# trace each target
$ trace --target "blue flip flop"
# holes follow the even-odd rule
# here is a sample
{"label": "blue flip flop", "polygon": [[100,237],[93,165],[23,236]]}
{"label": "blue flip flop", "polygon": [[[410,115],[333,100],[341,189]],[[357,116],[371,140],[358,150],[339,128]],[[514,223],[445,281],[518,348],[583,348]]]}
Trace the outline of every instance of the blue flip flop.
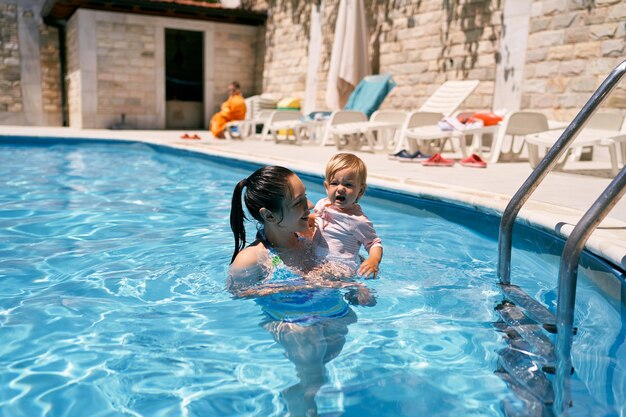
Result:
{"label": "blue flip flop", "polygon": [[393,154],[389,154],[388,157],[388,159],[392,160],[396,160],[401,157],[404,158],[408,158],[412,155],[405,149],[400,150],[400,151]]}
{"label": "blue flip flop", "polygon": [[410,154],[406,157],[401,157],[395,158],[401,162],[405,162],[420,163],[429,158],[430,158],[430,155],[423,154],[419,149],[415,153],[411,154]]}
{"label": "blue flip flop", "polygon": [[412,160],[417,158],[418,159],[427,159],[429,156],[422,154],[421,151],[417,150],[416,152],[412,153],[409,152],[405,149],[400,150],[400,151],[393,154],[389,154],[388,157],[391,160]]}

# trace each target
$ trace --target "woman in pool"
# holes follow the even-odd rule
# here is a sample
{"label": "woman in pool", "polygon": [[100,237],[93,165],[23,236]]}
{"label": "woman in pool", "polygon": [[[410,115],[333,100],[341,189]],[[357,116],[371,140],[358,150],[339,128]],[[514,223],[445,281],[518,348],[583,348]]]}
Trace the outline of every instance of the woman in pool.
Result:
{"label": "woman in pool", "polygon": [[[295,365],[300,382],[282,392],[291,416],[317,415],[314,396],[326,380],[325,364],[338,355],[343,347],[349,324],[356,322],[356,315],[342,297],[339,288],[349,288],[353,303],[372,305],[376,303],[365,285],[336,277],[340,267],[320,262],[315,256],[312,241],[301,236],[310,234],[309,212],[312,205],[306,195],[306,188],[297,175],[284,167],[270,166],[259,169],[236,185],[233,195],[231,211],[231,225],[235,238],[235,246],[228,281],[228,290],[238,297],[255,297],[268,318],[263,324],[284,348],[287,356]],[[255,240],[246,248],[245,218],[242,203],[242,193],[247,210],[260,226]]]}

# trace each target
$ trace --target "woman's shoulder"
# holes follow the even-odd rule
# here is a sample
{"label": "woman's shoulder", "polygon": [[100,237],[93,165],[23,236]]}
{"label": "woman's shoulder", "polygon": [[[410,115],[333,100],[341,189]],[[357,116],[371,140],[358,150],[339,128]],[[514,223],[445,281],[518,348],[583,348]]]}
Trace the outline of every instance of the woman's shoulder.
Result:
{"label": "woman's shoulder", "polygon": [[267,273],[265,265],[267,264],[268,254],[267,250],[264,245],[259,242],[255,242],[237,254],[237,256],[230,266],[229,274],[229,284],[238,286],[255,284],[264,278]]}
{"label": "woman's shoulder", "polygon": [[227,284],[228,288],[231,292],[236,293],[240,290],[249,286],[254,285],[264,278],[267,273],[265,266],[268,258],[268,253],[265,247],[257,242],[240,251],[230,267],[228,280]]}
{"label": "woman's shoulder", "polygon": [[234,269],[245,269],[250,268],[254,266],[262,264],[267,257],[268,253],[267,249],[259,242],[255,242],[238,253],[235,259],[231,265],[231,271]]}

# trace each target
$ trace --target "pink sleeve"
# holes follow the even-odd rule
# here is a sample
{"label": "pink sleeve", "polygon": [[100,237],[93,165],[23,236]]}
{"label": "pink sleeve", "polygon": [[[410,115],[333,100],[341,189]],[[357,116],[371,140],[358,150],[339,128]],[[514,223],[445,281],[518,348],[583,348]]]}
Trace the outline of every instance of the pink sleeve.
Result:
{"label": "pink sleeve", "polygon": [[358,220],[355,226],[355,235],[359,241],[363,243],[364,246],[368,253],[372,247],[382,247],[382,241],[378,236],[375,230],[371,221],[364,215],[359,216]]}

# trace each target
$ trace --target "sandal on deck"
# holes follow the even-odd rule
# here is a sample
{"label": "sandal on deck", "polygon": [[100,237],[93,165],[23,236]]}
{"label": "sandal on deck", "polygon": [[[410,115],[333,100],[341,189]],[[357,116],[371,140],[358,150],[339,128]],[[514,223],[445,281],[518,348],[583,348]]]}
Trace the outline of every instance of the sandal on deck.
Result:
{"label": "sandal on deck", "polygon": [[450,167],[454,165],[455,163],[456,162],[452,159],[447,159],[442,157],[440,153],[436,153],[428,159],[423,162],[422,161],[422,165],[427,166],[443,166]]}
{"label": "sandal on deck", "polygon": [[424,154],[419,150],[412,154],[408,157],[400,157],[396,158],[401,162],[416,163],[422,163],[431,157],[428,155]]}
{"label": "sandal on deck", "polygon": [[179,137],[182,139],[187,139],[200,140],[201,138],[200,136],[196,134],[190,135],[187,133],[185,133]]}
{"label": "sandal on deck", "polygon": [[468,157],[461,160],[460,163],[463,166],[478,168],[486,168],[487,164],[480,156],[476,154],[473,154]]}
{"label": "sandal on deck", "polygon": [[388,159],[392,160],[396,160],[400,158],[410,158],[412,154],[405,149],[400,150],[400,151],[393,154],[388,154]]}

